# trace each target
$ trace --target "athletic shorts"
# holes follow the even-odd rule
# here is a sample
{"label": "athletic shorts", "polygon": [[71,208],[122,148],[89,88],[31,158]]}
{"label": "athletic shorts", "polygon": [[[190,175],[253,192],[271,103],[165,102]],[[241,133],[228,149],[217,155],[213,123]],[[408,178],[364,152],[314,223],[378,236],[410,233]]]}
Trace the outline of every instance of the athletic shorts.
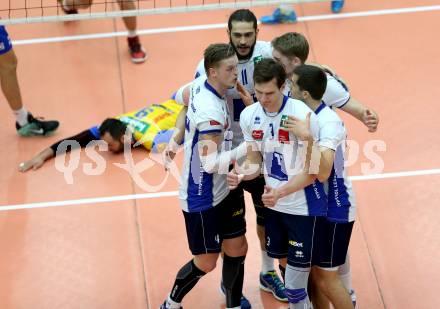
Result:
{"label": "athletic shorts", "polygon": [[2,24],[0,27],[0,55],[4,54],[8,52],[12,49],[12,43],[6,30],[4,26]]}
{"label": "athletic shorts", "polygon": [[338,223],[329,221],[324,217],[319,217],[317,221],[315,235],[313,257],[312,265],[324,268],[331,268],[340,266],[345,263],[354,222]]}
{"label": "athletic shorts", "polygon": [[231,192],[224,200],[214,207],[200,212],[187,212],[183,211],[184,216],[189,247],[193,255],[212,253],[220,253],[223,239],[232,239],[243,235],[246,233],[245,210],[244,204],[236,203],[236,194],[230,194],[236,190],[232,190]]}
{"label": "athletic shorts", "polygon": [[318,217],[312,216],[304,216],[288,214],[277,211],[267,208],[265,215],[266,251],[269,256],[275,258],[287,258],[287,263],[292,266],[302,268],[311,267],[312,261],[312,255],[314,243],[314,236],[316,221]]}
{"label": "athletic shorts", "polygon": [[265,181],[263,176],[247,181],[242,181],[237,189],[244,190],[250,193],[252,197],[253,204],[256,212],[256,217],[257,225],[264,226],[265,209],[264,205],[262,201],[262,196],[264,192]]}

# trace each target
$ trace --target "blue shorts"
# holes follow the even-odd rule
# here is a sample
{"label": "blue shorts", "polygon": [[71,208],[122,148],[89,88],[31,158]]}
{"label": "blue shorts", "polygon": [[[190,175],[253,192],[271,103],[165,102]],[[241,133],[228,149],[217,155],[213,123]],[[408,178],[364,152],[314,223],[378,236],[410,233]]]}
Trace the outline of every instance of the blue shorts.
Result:
{"label": "blue shorts", "polygon": [[267,208],[265,214],[266,251],[269,256],[278,259],[287,257],[287,263],[292,266],[302,268],[307,268],[312,266],[312,255],[314,243],[314,236],[316,221],[319,217],[311,216],[303,216],[284,213]]}
{"label": "blue shorts", "polygon": [[237,194],[236,190],[232,190],[228,196],[224,200],[214,207],[209,209],[197,212],[187,212],[183,211],[189,247],[193,255],[212,253],[220,253],[223,239],[232,239],[244,235],[246,232],[245,211],[244,204],[236,203],[237,198]]}
{"label": "blue shorts", "polygon": [[262,201],[262,196],[264,193],[265,182],[264,177],[258,177],[254,179],[247,181],[242,181],[239,186],[239,188],[246,191],[251,194],[253,203],[255,208],[257,225],[264,226],[265,209],[264,204]]}
{"label": "blue shorts", "polygon": [[329,221],[324,217],[320,217],[317,221],[314,239],[314,247],[312,264],[324,268],[332,268],[340,266],[344,264],[346,259],[354,222],[338,223]]}
{"label": "blue shorts", "polygon": [[0,55],[4,54],[8,52],[12,49],[12,43],[6,30],[4,26],[2,24],[0,27]]}

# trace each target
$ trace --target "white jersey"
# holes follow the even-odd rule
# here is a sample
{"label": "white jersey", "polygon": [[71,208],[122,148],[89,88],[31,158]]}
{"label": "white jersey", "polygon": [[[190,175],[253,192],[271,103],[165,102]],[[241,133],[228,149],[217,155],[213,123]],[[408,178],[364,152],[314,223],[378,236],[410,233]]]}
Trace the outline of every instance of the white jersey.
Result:
{"label": "white jersey", "polygon": [[188,109],[185,127],[185,140],[183,168],[179,193],[180,204],[183,210],[187,212],[194,212],[206,210],[219,204],[229,193],[227,182],[227,174],[209,173],[203,170],[197,146],[201,135],[215,133],[226,134],[229,127],[229,114],[226,101],[208,82],[204,75],[194,81],[192,84]]}
{"label": "white jersey", "polygon": [[[261,41],[257,41],[254,48],[252,55],[248,60],[239,60],[237,67],[238,75],[238,79],[240,82],[254,98],[256,102],[254,85],[253,80],[253,76],[255,64],[264,58],[272,58],[272,47],[270,42]],[[240,126],[240,115],[245,106],[240,96],[235,87],[229,90],[227,94],[227,100],[229,108],[231,112],[231,128],[233,135],[232,144],[235,149],[243,140],[243,135]],[[199,62],[196,73],[196,77],[205,74],[204,64],[203,60]]]}
{"label": "white jersey", "polygon": [[356,211],[355,198],[351,182],[348,178],[344,166],[344,161],[346,131],[343,122],[338,115],[322,102],[315,112],[317,116],[319,125],[319,146],[331,149],[335,152],[335,158],[331,173],[328,180],[324,184],[325,190],[327,197],[327,217],[329,221],[336,222],[350,222],[355,220]]}
{"label": "white jersey", "polygon": [[[325,71],[327,78],[327,84],[325,92],[323,96],[322,101],[328,106],[333,108],[334,107],[340,108],[344,106],[348,102],[350,98],[350,94],[347,87],[344,82],[343,82],[335,75],[327,71]],[[291,95],[291,84],[290,80],[286,80],[286,85],[284,89],[283,94],[290,97]]]}
{"label": "white jersey", "polygon": [[[294,116],[300,119],[305,120],[308,113],[311,113],[311,130],[315,140],[318,140],[318,135],[319,131],[317,118],[313,111],[302,102],[285,96],[283,100],[283,104],[278,113],[274,115],[268,115],[259,102],[245,108],[241,115],[240,125],[243,131],[245,141],[253,142],[257,142],[263,157],[265,180],[267,185],[274,188],[278,188],[286,183],[302,170],[302,157],[297,155],[298,149],[305,146],[300,145],[295,135],[284,128],[284,122],[288,116]],[[326,214],[326,206],[325,193],[316,191],[312,188],[311,190],[301,190],[279,199],[273,209],[280,212],[298,215],[318,215],[322,216]]]}

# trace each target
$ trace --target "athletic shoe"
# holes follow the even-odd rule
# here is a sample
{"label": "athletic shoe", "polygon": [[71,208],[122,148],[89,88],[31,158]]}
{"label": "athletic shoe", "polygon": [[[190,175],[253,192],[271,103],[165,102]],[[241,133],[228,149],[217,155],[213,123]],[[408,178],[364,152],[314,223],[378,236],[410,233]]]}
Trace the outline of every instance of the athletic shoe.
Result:
{"label": "athletic shoe", "polygon": [[280,8],[276,8],[278,9],[275,9],[272,15],[264,16],[260,19],[263,24],[271,24],[290,23],[294,23],[297,21],[297,17],[295,12],[292,8],[292,10],[284,10]]}
{"label": "athletic shoe", "polygon": [[351,290],[349,293],[351,299],[354,307],[355,309],[356,307],[357,298],[354,290]]}
{"label": "athletic shoe", "polygon": [[[169,309],[169,307],[165,304],[167,303],[165,300],[164,303],[158,308],[161,309]],[[183,307],[180,307],[180,309],[183,309]]]}
{"label": "athletic shoe", "polygon": [[[240,305],[241,309],[251,309],[252,307],[248,299],[243,295],[242,294]],[[224,286],[223,282],[221,282],[220,289],[220,290],[225,296],[226,290]]]}
{"label": "athletic shoe", "polygon": [[135,63],[141,63],[145,61],[147,56],[145,51],[142,47],[138,36],[136,36],[131,38],[127,38],[130,53],[132,62]]}
{"label": "athletic shoe", "polygon": [[260,272],[260,289],[261,289],[267,292],[271,292],[276,299],[283,302],[287,302],[288,300],[286,294],[285,287],[283,283],[275,271],[270,271],[264,274]]}
{"label": "athletic shoe", "polygon": [[47,135],[51,133],[57,129],[59,125],[59,122],[54,120],[48,121],[44,121],[33,117],[31,113],[28,113],[28,124],[21,126],[16,121],[16,128],[19,135],[24,136],[42,136]]}
{"label": "athletic shoe", "polygon": [[342,9],[344,5],[344,0],[334,0],[332,1],[331,2],[331,9],[333,13],[337,13],[341,12]]}

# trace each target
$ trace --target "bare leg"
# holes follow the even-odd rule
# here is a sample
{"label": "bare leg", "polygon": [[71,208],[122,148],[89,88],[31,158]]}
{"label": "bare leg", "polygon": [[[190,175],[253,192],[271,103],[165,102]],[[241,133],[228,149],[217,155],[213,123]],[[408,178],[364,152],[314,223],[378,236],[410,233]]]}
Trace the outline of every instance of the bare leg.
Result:
{"label": "bare leg", "polygon": [[13,50],[11,50],[4,54],[0,55],[0,69],[1,87],[11,109],[15,111],[19,110],[23,107],[21,94],[17,76],[17,59],[15,54]]}
{"label": "bare leg", "polygon": [[90,7],[93,2],[93,0],[61,0],[62,3],[65,9],[86,9]]}
{"label": "bare leg", "polygon": [[335,309],[354,309],[353,304],[347,290],[342,283],[340,279],[337,271],[331,271],[325,270],[321,268],[316,268],[315,273],[315,281],[318,287],[321,291],[330,301],[333,305]]}
{"label": "bare leg", "polygon": [[[136,16],[130,16],[128,17],[123,17],[123,21],[126,27],[129,32],[135,32],[137,28],[137,20]],[[119,4],[121,10],[135,10],[136,6],[134,1],[122,0],[118,0],[118,4]]]}

